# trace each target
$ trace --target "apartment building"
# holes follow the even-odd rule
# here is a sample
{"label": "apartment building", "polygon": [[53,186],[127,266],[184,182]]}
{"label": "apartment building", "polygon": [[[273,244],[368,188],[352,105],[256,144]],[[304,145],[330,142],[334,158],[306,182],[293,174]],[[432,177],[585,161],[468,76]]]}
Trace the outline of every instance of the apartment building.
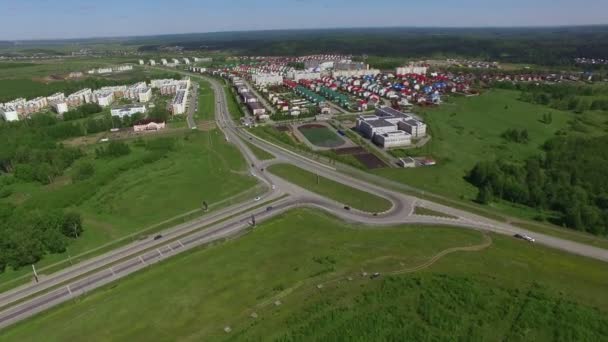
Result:
{"label": "apartment building", "polygon": [[79,91],[68,96],[67,101],[68,106],[71,107],[77,107],[83,105],[83,104],[92,102],[92,90],[88,88],[86,88]]}
{"label": "apartment building", "polygon": [[135,104],[133,105],[129,105],[118,107],[111,109],[111,115],[114,116],[122,118],[127,117],[129,117],[138,113],[146,113],[146,106],[144,105],[139,104]]}
{"label": "apartment building", "polygon": [[256,86],[261,87],[272,85],[279,85],[283,84],[283,76],[279,74],[269,73],[258,73],[260,74],[256,74],[252,75],[252,80]]}

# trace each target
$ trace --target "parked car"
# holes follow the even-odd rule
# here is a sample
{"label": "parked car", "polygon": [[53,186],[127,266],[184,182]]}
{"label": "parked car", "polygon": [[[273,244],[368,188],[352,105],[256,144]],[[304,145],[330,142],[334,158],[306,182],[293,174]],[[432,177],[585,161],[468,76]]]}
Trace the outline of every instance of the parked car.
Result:
{"label": "parked car", "polygon": [[515,234],[514,237],[520,239],[530,242],[535,242],[535,239],[527,235],[523,234]]}

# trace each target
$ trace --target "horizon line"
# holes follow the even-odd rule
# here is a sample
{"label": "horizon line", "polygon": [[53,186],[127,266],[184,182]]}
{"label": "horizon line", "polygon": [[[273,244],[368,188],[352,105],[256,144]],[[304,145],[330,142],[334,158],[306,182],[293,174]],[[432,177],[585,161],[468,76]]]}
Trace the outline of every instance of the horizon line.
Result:
{"label": "horizon line", "polygon": [[57,37],[53,38],[39,38],[17,39],[0,39],[0,42],[18,43],[19,42],[41,42],[64,41],[92,40],[117,39],[150,38],[155,37],[206,34],[231,33],[266,32],[289,31],[307,31],[330,30],[374,29],[540,29],[563,28],[585,28],[608,26],[608,23],[596,24],[570,25],[566,24],[562,25],[533,25],[497,26],[374,26],[332,27],[308,28],[280,28],[276,29],[234,30],[206,31],[173,33],[154,33],[139,35],[93,36],[89,36],[66,38]]}

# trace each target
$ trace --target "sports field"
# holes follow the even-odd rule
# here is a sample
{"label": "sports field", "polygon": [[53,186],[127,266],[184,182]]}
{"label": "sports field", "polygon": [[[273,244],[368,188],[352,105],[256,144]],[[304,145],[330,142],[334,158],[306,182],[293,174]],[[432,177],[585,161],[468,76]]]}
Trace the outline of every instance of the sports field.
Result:
{"label": "sports field", "polygon": [[327,197],[356,209],[368,212],[384,212],[390,209],[392,206],[391,202],[381,197],[356,189],[317,175],[290,164],[277,164],[269,167],[268,171],[278,176],[303,188]]}
{"label": "sports field", "polygon": [[343,145],[345,143],[343,139],[330,129],[324,125],[312,124],[308,124],[306,125],[302,125],[297,128],[305,137],[310,143],[314,145],[319,147],[330,148],[336,148]]}
{"label": "sports field", "polygon": [[[237,239],[181,255],[165,262],[3,331],[2,341],[68,341],[86,339],[90,341],[179,340],[280,340],[299,341],[349,339],[372,340],[435,340],[454,339],[469,340],[600,341],[607,332],[608,302],[606,268],[605,264],[531,245],[511,238],[452,228],[424,227],[365,228],[346,224],[317,211],[295,210],[261,225],[254,231]],[[372,279],[373,272],[380,272],[380,277]]]}
{"label": "sports field", "polygon": [[[1,200],[32,208],[70,208],[82,214],[84,221],[84,232],[81,237],[70,244],[68,252],[73,257],[107,243],[135,233],[163,221],[194,210],[200,209],[203,201],[214,207],[221,205],[222,201],[238,195],[253,188],[257,181],[243,172],[246,168],[245,161],[233,146],[225,142],[223,135],[216,130],[209,132],[193,132],[176,136],[176,148],[164,158],[150,163],[143,162],[150,154],[132,142],[132,154],[114,159],[95,159],[92,146],[88,156],[76,163],[90,161],[96,170],[92,178],[74,183],[70,178],[71,171],[64,177],[47,186],[31,183],[16,183],[12,185],[13,195]],[[29,273],[32,269],[23,269],[16,271],[8,270],[0,275],[2,286],[9,285],[7,281]],[[36,266],[44,274],[44,267],[59,261],[68,259],[68,253],[47,256]]]}

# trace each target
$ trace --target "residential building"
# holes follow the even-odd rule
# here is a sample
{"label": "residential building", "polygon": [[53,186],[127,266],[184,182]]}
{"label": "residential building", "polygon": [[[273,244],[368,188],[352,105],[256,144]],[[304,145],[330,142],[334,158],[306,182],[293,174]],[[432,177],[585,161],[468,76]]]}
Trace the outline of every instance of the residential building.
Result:
{"label": "residential building", "polygon": [[168,63],[167,59],[163,59],[165,58],[161,59],[161,64],[163,65],[167,65]]}
{"label": "residential building", "polygon": [[173,58],[172,61],[174,65],[179,65],[180,63],[180,62],[177,58]]}
{"label": "residential building", "polygon": [[267,86],[272,85],[279,85],[283,84],[283,76],[279,74],[273,73],[258,73],[260,74],[256,74],[252,75],[252,79],[255,85],[259,87]]}
{"label": "residential building", "polygon": [[14,107],[8,107],[2,108],[0,105],[0,115],[5,121],[9,122],[18,121],[19,119],[19,115],[15,109]]}
{"label": "residential building", "polygon": [[28,115],[34,113],[40,112],[44,108],[48,107],[48,102],[46,98],[47,97],[37,97],[39,98],[32,99],[26,102],[25,107],[25,114]]}
{"label": "residential building", "polygon": [[54,102],[50,102],[50,104],[53,109],[57,114],[61,115],[69,111],[69,108],[67,102],[63,101],[52,101]]}
{"label": "residential building", "polygon": [[49,103],[56,102],[64,101],[65,100],[65,96],[64,93],[56,93],[47,97],[46,98]]}
{"label": "residential building", "polygon": [[357,121],[357,130],[362,133],[366,137],[372,139],[375,135],[398,131],[397,124],[388,121],[374,116],[361,116]]}
{"label": "residential building", "polygon": [[143,59],[140,59],[139,61],[139,65],[144,65],[145,63]]}
{"label": "residential building", "polygon": [[300,71],[294,70],[296,71],[289,71],[287,74],[287,78],[291,79],[297,82],[303,79],[308,80],[314,80],[321,79],[321,74],[320,72],[308,71]]}
{"label": "residential building", "polygon": [[79,91],[68,96],[67,100],[68,106],[73,107],[75,107],[83,105],[83,104],[92,102],[92,90],[88,88],[86,88]]}
{"label": "residential building", "polygon": [[146,113],[146,105],[134,104],[133,105],[129,105],[118,107],[111,109],[111,115],[114,116],[121,117],[119,118],[129,117],[138,113]]}
{"label": "residential building", "polygon": [[335,70],[331,72],[333,78],[335,79],[341,77],[355,77],[374,76],[374,77],[381,73],[379,69],[366,69],[358,70],[354,69],[356,70]]}
{"label": "residential building", "polygon": [[100,89],[93,92],[92,99],[98,104],[103,107],[105,107],[109,106],[113,103],[115,98],[114,96],[114,92],[108,90],[104,90]]}
{"label": "residential building", "polygon": [[407,146],[411,145],[411,141],[412,137],[409,133],[402,131],[390,131],[392,132],[387,132],[379,134],[374,134],[373,141],[377,144],[385,148],[400,147]]}
{"label": "residential building", "polygon": [[396,75],[416,74],[421,75],[426,75],[428,71],[428,67],[424,66],[419,66],[411,64],[411,65],[406,66],[402,67],[397,67],[396,70]]}
{"label": "residential building", "polygon": [[190,63],[190,60],[187,58],[183,58],[184,63],[187,65],[191,64]]}
{"label": "residential building", "polygon": [[156,61],[152,59],[151,60],[150,58],[149,63],[151,66],[155,66],[156,65]]}
{"label": "residential building", "polygon": [[171,111],[173,115],[177,115],[184,114],[186,110],[186,107],[188,92],[187,90],[178,90],[176,93],[171,106]]}
{"label": "residential building", "polygon": [[256,96],[248,92],[246,92],[241,95],[244,103],[249,103],[258,102],[258,100]]}

